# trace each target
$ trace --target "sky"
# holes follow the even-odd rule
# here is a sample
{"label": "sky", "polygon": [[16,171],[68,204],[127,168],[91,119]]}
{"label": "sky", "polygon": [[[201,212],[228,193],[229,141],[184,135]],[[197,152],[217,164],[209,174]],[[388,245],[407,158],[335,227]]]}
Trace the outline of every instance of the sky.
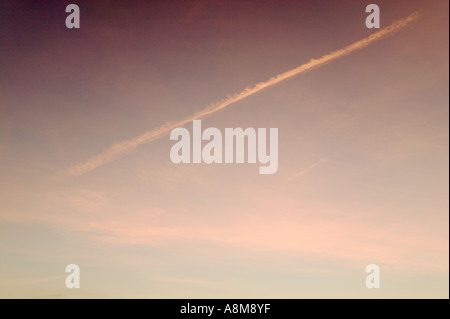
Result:
{"label": "sky", "polygon": [[[442,0],[378,0],[382,29],[368,29],[365,24],[368,1],[228,1],[48,1],[5,1],[0,2],[0,298],[449,298],[449,4]],[[170,132],[174,127],[184,127],[192,133],[192,119],[201,119],[203,128],[278,128],[278,170],[272,175],[260,175],[257,163],[172,163]],[[327,60],[320,59],[380,32],[397,21],[404,21],[413,14],[414,19],[374,41]],[[66,29],[66,5],[76,3],[80,9],[80,29]],[[67,264],[80,266],[80,288],[68,289],[65,284]],[[367,264],[380,266],[380,288],[368,289],[365,284]],[[292,76],[280,82],[270,80],[286,71]],[[258,83],[271,84],[258,90]]]}

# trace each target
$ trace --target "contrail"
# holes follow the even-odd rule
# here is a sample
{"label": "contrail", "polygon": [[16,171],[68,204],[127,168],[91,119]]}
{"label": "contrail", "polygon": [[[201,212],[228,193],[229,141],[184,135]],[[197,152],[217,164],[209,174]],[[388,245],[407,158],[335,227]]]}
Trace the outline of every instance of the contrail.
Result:
{"label": "contrail", "polygon": [[317,162],[311,165],[305,169],[291,176],[285,180],[285,182],[289,182],[295,179],[308,173],[313,169],[318,166],[328,161],[326,159],[322,159]]}
{"label": "contrail", "polygon": [[295,68],[275,76],[266,81],[258,83],[220,101],[211,105],[187,118],[176,122],[168,122],[160,126],[137,137],[114,144],[108,148],[84,162],[73,165],[65,169],[58,175],[57,179],[61,179],[80,176],[115,160],[121,156],[135,149],[141,145],[152,141],[161,137],[169,132],[173,129],[184,125],[196,119],[202,118],[223,109],[232,104],[244,99],[269,87],[300,74],[308,71],[368,46],[374,42],[398,31],[420,17],[420,13],[416,12],[407,17],[399,20],[367,37],[343,48],[325,55],[317,59],[312,59],[308,62]]}

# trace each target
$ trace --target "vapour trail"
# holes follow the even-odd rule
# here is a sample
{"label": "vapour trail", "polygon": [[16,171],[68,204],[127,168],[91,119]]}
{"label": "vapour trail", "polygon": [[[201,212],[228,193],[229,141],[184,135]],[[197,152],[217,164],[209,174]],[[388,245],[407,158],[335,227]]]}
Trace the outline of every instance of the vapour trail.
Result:
{"label": "vapour trail", "polygon": [[412,22],[420,17],[420,13],[416,12],[407,17],[399,20],[367,37],[343,48],[332,52],[317,59],[312,59],[308,62],[295,68],[275,76],[266,81],[258,83],[224,99],[207,107],[191,116],[177,122],[168,122],[152,130],[148,131],[137,137],[116,143],[112,145],[108,148],[84,162],[73,165],[65,169],[58,175],[57,180],[73,177],[77,177],[85,174],[101,166],[111,162],[135,149],[139,146],[159,138],[170,132],[174,128],[182,126],[196,119],[199,119],[212,114],[265,89],[297,75],[301,74],[358,50],[365,48],[374,42],[394,33],[405,27]]}
{"label": "vapour trail", "polygon": [[302,176],[308,173],[316,167],[328,161],[326,160],[328,159],[322,159],[317,162],[316,162],[305,169],[289,177],[285,180],[285,182],[289,182]]}

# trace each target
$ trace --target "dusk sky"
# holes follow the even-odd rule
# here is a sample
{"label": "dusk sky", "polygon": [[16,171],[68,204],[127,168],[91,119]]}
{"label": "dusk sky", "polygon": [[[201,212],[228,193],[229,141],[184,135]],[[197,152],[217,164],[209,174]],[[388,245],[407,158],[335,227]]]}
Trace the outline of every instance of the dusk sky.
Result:
{"label": "dusk sky", "polygon": [[[4,1],[0,1],[0,298],[449,298],[449,3],[443,0],[255,1],[86,1]],[[278,128],[278,169],[274,175],[259,175],[259,163],[174,164],[169,158],[172,145],[168,123],[180,124],[192,133],[192,119],[208,107],[217,106],[266,81],[271,84],[201,118],[202,128]],[[380,7],[381,29],[367,29],[365,7],[372,2]],[[67,264],[80,265],[81,289],[67,289],[65,284]],[[72,2],[80,7],[80,29],[66,29],[66,6]],[[381,288],[366,289],[366,265],[379,265]],[[269,79],[304,65],[305,69],[276,84]],[[344,48],[379,32],[385,32],[375,40],[350,50]],[[309,69],[309,62],[335,52],[346,52]],[[393,31],[379,31],[398,21],[403,24]]]}

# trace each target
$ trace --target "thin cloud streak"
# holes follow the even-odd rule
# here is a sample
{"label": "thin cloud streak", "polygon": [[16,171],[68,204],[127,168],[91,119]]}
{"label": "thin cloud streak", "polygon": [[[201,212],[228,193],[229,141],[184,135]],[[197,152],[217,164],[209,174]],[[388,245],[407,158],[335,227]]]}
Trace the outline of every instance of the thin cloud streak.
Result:
{"label": "thin cloud streak", "polygon": [[244,99],[265,89],[298,75],[324,65],[334,60],[345,56],[353,52],[364,48],[377,41],[402,29],[420,17],[420,12],[415,12],[409,16],[399,20],[365,38],[343,48],[325,55],[318,59],[312,59],[308,62],[302,65],[273,77],[266,81],[260,82],[252,87],[248,87],[241,91],[207,107],[191,116],[177,122],[168,122],[135,138],[116,143],[88,160],[84,162],[73,165],[63,170],[55,179],[60,180],[68,178],[81,176],[99,167],[109,163],[134,150],[139,146],[143,144],[148,143],[165,135],[175,128],[183,126],[191,121],[205,117],[221,110],[228,106]]}
{"label": "thin cloud streak", "polygon": [[217,282],[212,282],[208,281],[191,279],[176,278],[162,277],[157,277],[159,278],[155,278],[155,280],[164,282],[177,283],[192,284],[201,285],[210,284],[214,284]]}
{"label": "thin cloud streak", "polygon": [[34,278],[30,277],[26,278],[9,278],[5,280],[0,280],[0,285],[15,285],[20,284],[25,285],[30,285],[41,284],[46,282],[60,280],[66,277],[66,275],[59,275],[57,276],[53,276],[38,278]]}
{"label": "thin cloud streak", "polygon": [[62,227],[67,227],[86,234],[88,238],[102,244],[126,246],[143,245],[158,247],[179,243],[191,244],[198,248],[204,245],[219,247],[222,254],[231,251],[237,254],[252,252],[288,252],[302,254],[311,254],[358,262],[377,259],[380,263],[387,263],[400,268],[432,269],[439,272],[448,269],[445,261],[448,257],[448,245],[444,246],[438,244],[442,237],[430,236],[429,231],[419,230],[422,225],[419,221],[410,223],[407,228],[403,223],[392,224],[388,227],[380,226],[375,227],[368,221],[356,221],[351,218],[328,218],[331,216],[317,216],[313,214],[309,217],[297,215],[293,212],[285,211],[270,215],[248,216],[244,213],[231,224],[218,226],[195,222],[182,225],[173,225],[166,223],[157,223],[151,226],[144,220],[131,223],[124,218],[111,221],[98,221],[89,223],[65,220],[60,223]]}
{"label": "thin cloud streak", "polygon": [[316,167],[326,162],[328,160],[324,159],[322,159],[318,161],[311,165],[307,168],[295,174],[294,174],[286,179],[285,182],[289,182],[293,180],[306,174]]}

